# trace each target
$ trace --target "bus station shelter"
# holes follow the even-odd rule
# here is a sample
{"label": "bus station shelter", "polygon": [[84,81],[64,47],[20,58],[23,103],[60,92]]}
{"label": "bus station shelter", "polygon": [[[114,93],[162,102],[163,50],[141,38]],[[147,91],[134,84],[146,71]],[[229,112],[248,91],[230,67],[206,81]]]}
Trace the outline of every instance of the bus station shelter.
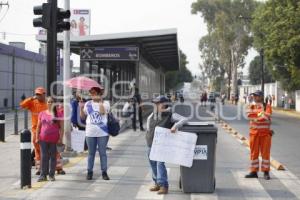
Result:
{"label": "bus station shelter", "polygon": [[[115,101],[113,92],[119,96],[127,96],[130,92],[130,86],[134,85],[139,88],[141,94],[144,99],[150,99],[156,95],[165,93],[165,73],[169,71],[174,71],[179,70],[179,52],[176,29],[165,29],[159,30],[108,34],[92,35],[76,37],[71,37],[70,44],[71,52],[80,55],[80,74],[84,74],[90,76],[109,89],[108,94],[108,99]],[[58,36],[58,46],[62,48],[62,37]],[[37,40],[44,40],[39,35]]]}

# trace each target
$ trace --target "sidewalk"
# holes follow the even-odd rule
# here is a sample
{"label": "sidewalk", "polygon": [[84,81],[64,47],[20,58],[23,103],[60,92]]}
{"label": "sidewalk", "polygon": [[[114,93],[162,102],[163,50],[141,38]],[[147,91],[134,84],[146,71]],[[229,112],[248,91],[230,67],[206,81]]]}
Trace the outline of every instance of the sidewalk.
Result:
{"label": "sidewalk", "polygon": [[275,107],[273,107],[274,112],[276,112],[282,114],[288,115],[294,117],[300,118],[300,112],[298,112],[294,110],[290,109],[286,109]]}
{"label": "sidewalk", "polygon": [[[158,195],[154,192],[149,192],[149,188],[153,183],[151,176],[151,172],[146,154],[147,150],[145,142],[145,132],[128,130],[116,137],[110,138],[109,145],[113,149],[108,154],[108,173],[111,179],[110,181],[104,181],[101,176],[99,166],[99,158],[97,153],[95,161],[94,174],[94,178],[91,182],[86,180],[86,164],[87,162],[85,154],[70,159],[70,163],[64,167],[67,174],[63,176],[56,176],[56,182],[49,182],[37,183],[35,174],[33,177],[31,189],[21,190],[18,182],[19,176],[18,155],[19,151],[11,148],[17,148],[17,138],[11,137],[15,141],[14,145],[0,143],[0,148],[4,149],[10,148],[5,158],[12,158],[8,163],[4,162],[0,172],[1,184],[0,199],[37,199],[56,199],[61,200],[68,199],[127,200],[193,200],[197,199],[210,200],[227,199],[234,200],[279,199],[277,198],[291,200],[300,197],[299,191],[300,183],[298,179],[291,179],[286,172],[271,171],[272,180],[267,182],[261,178],[261,172],[258,179],[246,179],[243,177],[247,172],[249,151],[234,138],[225,132],[219,126],[216,161],[216,191],[212,194],[184,194],[179,188],[179,179],[180,173],[179,166],[170,164],[166,164],[169,180],[169,195]],[[1,151],[0,156],[5,153]]]}

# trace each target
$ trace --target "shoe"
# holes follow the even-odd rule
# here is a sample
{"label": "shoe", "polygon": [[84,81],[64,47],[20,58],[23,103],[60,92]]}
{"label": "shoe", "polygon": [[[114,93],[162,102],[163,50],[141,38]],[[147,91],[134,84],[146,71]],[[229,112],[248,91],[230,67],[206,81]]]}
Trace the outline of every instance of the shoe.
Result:
{"label": "shoe", "polygon": [[142,127],[141,126],[140,131],[144,131],[146,130]]}
{"label": "shoe", "polygon": [[270,177],[269,172],[264,172],[264,179],[266,180],[270,180]]}
{"label": "shoe", "polygon": [[168,188],[166,187],[160,187],[159,191],[156,193],[159,195],[163,195],[168,193]]}
{"label": "shoe", "polygon": [[55,176],[53,175],[54,176],[49,176],[49,180],[51,181],[55,181]]}
{"label": "shoe", "polygon": [[92,180],[93,174],[93,172],[88,172],[86,178],[88,180]]}
{"label": "shoe", "polygon": [[57,170],[57,174],[64,175],[67,173],[62,169],[61,170]]}
{"label": "shoe", "polygon": [[160,190],[160,186],[156,184],[152,186],[149,190],[155,192]]}
{"label": "shoe", "polygon": [[245,178],[258,178],[257,172],[250,172],[249,174],[245,175]]}
{"label": "shoe", "polygon": [[38,182],[42,182],[47,181],[47,177],[45,176],[40,176],[37,181]]}
{"label": "shoe", "polygon": [[106,147],[106,148],[107,151],[111,151],[113,149],[109,147]]}
{"label": "shoe", "polygon": [[108,176],[107,172],[102,172],[102,176],[103,180],[110,180],[109,176]]}
{"label": "shoe", "polygon": [[40,175],[42,173],[40,171],[36,171],[35,175]]}

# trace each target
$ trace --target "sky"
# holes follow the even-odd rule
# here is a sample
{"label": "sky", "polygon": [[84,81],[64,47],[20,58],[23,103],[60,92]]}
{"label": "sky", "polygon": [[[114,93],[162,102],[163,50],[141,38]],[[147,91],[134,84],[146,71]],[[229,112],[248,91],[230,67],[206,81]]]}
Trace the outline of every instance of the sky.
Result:
{"label": "sky", "polygon": [[[70,0],[71,8],[80,9],[91,9],[91,34],[115,33],[162,29],[173,28],[177,28],[178,34],[178,39],[179,47],[187,56],[189,63],[187,67],[194,74],[200,74],[199,65],[201,61],[200,54],[198,47],[199,39],[203,36],[207,34],[206,26],[201,16],[191,14],[191,4],[197,0],[106,0]],[[0,2],[9,2],[9,9],[2,21],[0,21],[0,32],[7,32],[6,37],[4,41],[3,34],[0,34],[0,42],[8,43],[10,41],[18,41],[25,42],[27,50],[38,52],[39,44],[35,39],[35,35],[38,29],[33,27],[32,21],[36,16],[33,15],[33,7],[46,2],[46,0],[0,0]],[[6,7],[2,7],[0,14],[0,19],[5,15]],[[58,5],[63,8],[64,0],[58,0]]]}

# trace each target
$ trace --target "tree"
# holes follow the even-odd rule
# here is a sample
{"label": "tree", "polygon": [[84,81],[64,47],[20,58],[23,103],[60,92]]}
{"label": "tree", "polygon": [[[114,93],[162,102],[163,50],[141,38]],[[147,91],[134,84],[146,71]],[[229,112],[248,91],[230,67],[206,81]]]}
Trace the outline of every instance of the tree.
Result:
{"label": "tree", "polygon": [[268,1],[260,6],[256,11],[253,16],[254,45],[256,49],[264,49],[266,59],[274,68],[274,77],[281,82],[284,89],[291,91],[300,89],[300,13],[300,0],[271,0],[273,1]]}
{"label": "tree", "polygon": [[228,81],[229,89],[228,93],[230,93],[230,86],[231,78],[234,78],[234,93],[237,89],[237,69],[244,67],[244,59],[248,51],[252,44],[252,39],[250,35],[250,24],[246,24],[238,17],[241,15],[246,15],[251,16],[257,6],[257,2],[253,0],[198,0],[192,4],[192,14],[202,13],[201,14],[207,25],[209,34],[200,39],[200,49],[203,61],[202,68],[204,68],[206,73],[212,75],[213,80],[219,82],[224,85],[223,81],[226,73],[229,79]]}
{"label": "tree", "polygon": [[166,73],[165,84],[166,82],[166,89],[168,90],[176,88],[179,84],[186,82],[191,82],[193,81],[193,77],[191,72],[188,70],[186,66],[188,63],[186,55],[180,50],[179,52],[180,60],[180,67],[179,71],[170,71]]}
{"label": "tree", "polygon": [[[260,56],[256,56],[251,62],[249,68],[249,75],[250,83],[254,85],[261,84],[261,75],[262,77],[261,70],[261,60]],[[264,73],[264,77],[265,83],[269,83],[272,82],[272,74],[270,69],[267,64],[266,66],[265,64]]]}

